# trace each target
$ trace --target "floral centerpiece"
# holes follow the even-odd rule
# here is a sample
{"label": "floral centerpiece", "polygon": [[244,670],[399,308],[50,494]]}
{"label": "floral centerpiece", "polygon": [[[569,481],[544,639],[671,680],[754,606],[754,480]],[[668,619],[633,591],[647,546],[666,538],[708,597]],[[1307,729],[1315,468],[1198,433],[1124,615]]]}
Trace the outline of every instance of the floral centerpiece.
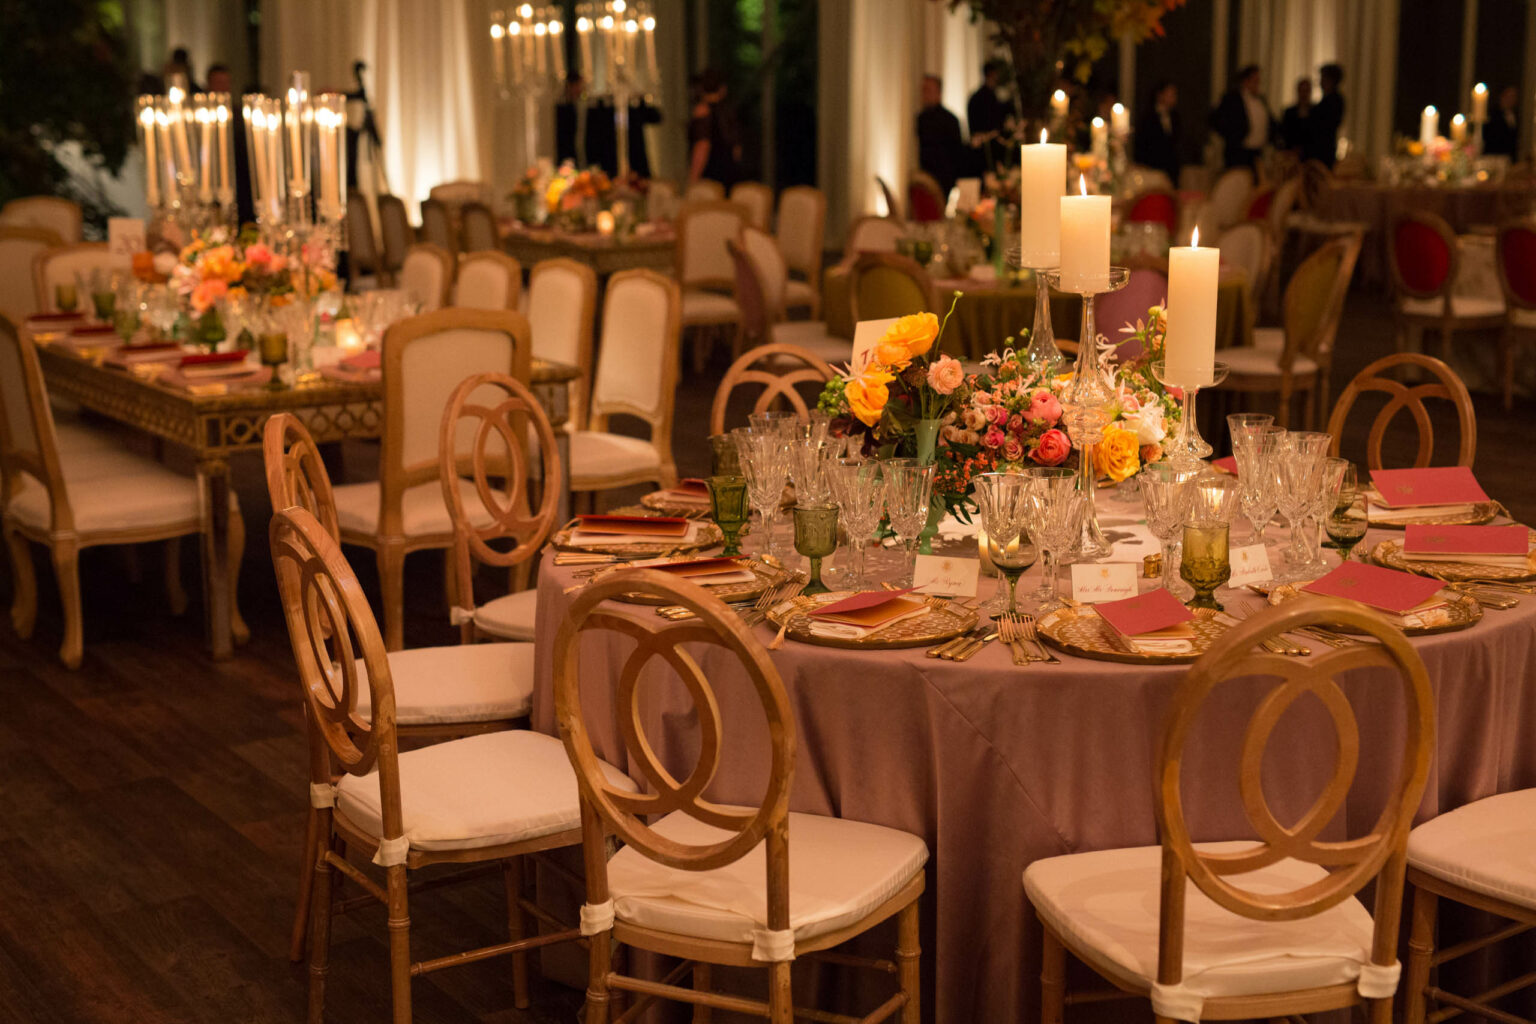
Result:
{"label": "floral centerpiece", "polygon": [[549,215],[559,221],[569,230],[578,231],[592,230],[597,212],[613,190],[613,182],[599,166],[577,172],[574,164],[567,160],[550,180],[545,190],[545,201]]}
{"label": "floral centerpiece", "polygon": [[535,164],[527,168],[512,186],[507,195],[512,203],[518,220],[525,224],[532,224],[536,222],[539,208],[538,197],[541,190],[541,178],[544,172]]}
{"label": "floral centerpiece", "polygon": [[225,332],[217,310],[221,302],[237,303],[248,298],[263,300],[270,306],[280,307],[296,300],[306,301],[337,287],[334,250],[316,241],[299,242],[291,254],[280,252],[262,240],[257,230],[248,226],[233,240],[222,227],[198,234],[182,249],[170,282],[186,306],[192,340],[211,347],[224,339]]}

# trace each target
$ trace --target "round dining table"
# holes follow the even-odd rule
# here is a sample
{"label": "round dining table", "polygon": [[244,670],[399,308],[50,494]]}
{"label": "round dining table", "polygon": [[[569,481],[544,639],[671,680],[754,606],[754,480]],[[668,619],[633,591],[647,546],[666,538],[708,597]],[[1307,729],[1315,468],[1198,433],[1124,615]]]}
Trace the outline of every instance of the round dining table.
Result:
{"label": "round dining table", "polygon": [[[1007,647],[994,641],[965,663],[927,657],[923,648],[866,652],[790,642],[770,653],[792,703],[797,731],[791,809],[870,822],[916,833],[930,849],[923,917],[924,1015],[939,1024],[1037,1021],[1041,932],[1020,884],[1023,870],[1036,859],[1086,851],[1155,845],[1154,774],[1164,721],[1186,665],[1116,664],[1058,653],[1059,663],[1015,665]],[[1413,639],[1436,690],[1437,727],[1431,773],[1418,821],[1495,793],[1536,785],[1536,746],[1519,740],[1536,704],[1536,597],[1507,610],[1489,610],[1468,629]],[[1209,698],[1184,759],[1184,796],[1195,840],[1253,839],[1237,786],[1239,751],[1247,719],[1276,680],[1254,677],[1232,680]],[[1354,669],[1339,678],[1360,730],[1361,752],[1353,789],[1324,839],[1365,833],[1388,795],[1406,736],[1403,687],[1394,672]],[[722,759],[706,797],[723,803],[750,804],[760,799],[767,776],[767,741],[762,712],[741,668],[723,648],[704,646],[693,652],[716,691],[723,725]],[[1302,701],[1287,711],[1265,751],[1264,791],[1279,822],[1297,821],[1333,774],[1337,740],[1332,720],[1319,701]],[[661,760],[679,779],[691,773],[699,747],[695,712],[684,688],[654,659],[642,676],[641,725]],[[632,771],[617,730],[610,686],[633,641],[606,631],[587,636],[580,647],[582,703],[599,757]],[[557,732],[551,692],[553,637],[583,577],[547,558],[540,573],[533,728]],[[1109,560],[1141,564],[1159,546],[1146,527],[1132,485],[1100,492],[1100,520],[1115,549]],[[816,995],[842,1012],[870,1008],[888,993],[889,979],[839,978]],[[1265,600],[1249,591],[1221,590],[1217,595],[1236,619],[1261,611]],[[940,552],[975,557],[975,539],[950,522]],[[895,932],[867,935],[865,951],[888,956]],[[1022,608],[1040,581],[1038,566],[1019,583]],[[1359,551],[1402,532],[1371,529]],[[628,605],[629,613],[656,621],[654,608]],[[766,623],[754,632],[767,645],[776,631]],[[1271,532],[1270,555],[1279,559],[1278,529]],[[899,564],[890,550],[879,552],[888,569]],[[1318,642],[1303,662],[1331,650]],[[1233,526],[1239,542],[1246,543],[1247,527]],[[1143,591],[1161,581],[1142,578]]]}

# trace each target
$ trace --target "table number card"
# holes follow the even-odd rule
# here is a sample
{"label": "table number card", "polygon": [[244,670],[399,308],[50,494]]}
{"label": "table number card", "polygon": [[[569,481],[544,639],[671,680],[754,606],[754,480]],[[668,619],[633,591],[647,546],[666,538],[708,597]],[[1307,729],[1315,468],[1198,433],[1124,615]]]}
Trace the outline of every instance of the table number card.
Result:
{"label": "table number card", "polygon": [[915,589],[922,593],[955,597],[973,597],[977,594],[980,560],[936,555],[916,555],[913,581]]}
{"label": "table number card", "polygon": [[1272,580],[1272,570],[1265,545],[1255,544],[1231,549],[1229,553],[1231,575],[1227,585],[1231,588],[1266,582]]}
{"label": "table number card", "polygon": [[856,323],[853,337],[851,366],[857,372],[873,357],[875,348],[886,332],[899,318],[889,318],[860,321]]}
{"label": "table number card", "polygon": [[1138,596],[1138,569],[1134,563],[1088,563],[1071,565],[1073,599],[1080,602],[1093,604]]}

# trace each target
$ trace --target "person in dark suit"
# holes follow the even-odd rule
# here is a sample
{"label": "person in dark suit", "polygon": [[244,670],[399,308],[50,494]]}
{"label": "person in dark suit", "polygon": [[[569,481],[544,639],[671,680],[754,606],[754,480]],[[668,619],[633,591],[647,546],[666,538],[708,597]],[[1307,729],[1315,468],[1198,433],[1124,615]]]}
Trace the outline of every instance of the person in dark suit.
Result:
{"label": "person in dark suit", "polygon": [[1180,122],[1177,108],[1178,90],[1173,82],[1165,80],[1157,85],[1152,95],[1151,105],[1144,110],[1137,125],[1134,141],[1134,158],[1136,163],[1165,172],[1176,188],[1181,164],[1180,153]]}
{"label": "person in dark suit", "polygon": [[970,145],[978,151],[985,170],[992,171],[1008,159],[1006,139],[1010,131],[1010,110],[996,92],[1005,66],[1001,59],[988,60],[983,69],[984,82],[969,98],[967,106],[967,118],[970,135]]}
{"label": "person in dark suit", "polygon": [[1280,137],[1283,148],[1294,153],[1301,159],[1306,159],[1303,153],[1310,146],[1313,130],[1312,119],[1313,109],[1311,80],[1303,78],[1296,83],[1296,102],[1283,111],[1280,124]]}
{"label": "person in dark suit", "polygon": [[1483,152],[1487,155],[1502,155],[1514,159],[1518,148],[1519,122],[1518,117],[1519,91],[1513,86],[1508,86],[1501,91],[1497,110],[1493,112],[1483,129]]}
{"label": "person in dark suit", "polygon": [[1273,136],[1273,118],[1261,91],[1260,68],[1256,65],[1248,65],[1237,72],[1233,85],[1223,97],[1213,116],[1213,127],[1223,139],[1226,168],[1244,167],[1255,168],[1263,149]]}
{"label": "person in dark suit", "polygon": [[941,104],[942,82],[938,76],[926,75],[921,82],[922,108],[916,119],[919,167],[935,179],[942,193],[947,196],[960,172],[965,147],[958,118]]}
{"label": "person in dark suit", "polygon": [[1343,68],[1334,62],[1320,68],[1320,79],[1322,95],[1311,112],[1311,130],[1302,154],[1304,160],[1318,160],[1332,169],[1336,161],[1338,137],[1345,114],[1345,102],[1339,90],[1344,77]]}

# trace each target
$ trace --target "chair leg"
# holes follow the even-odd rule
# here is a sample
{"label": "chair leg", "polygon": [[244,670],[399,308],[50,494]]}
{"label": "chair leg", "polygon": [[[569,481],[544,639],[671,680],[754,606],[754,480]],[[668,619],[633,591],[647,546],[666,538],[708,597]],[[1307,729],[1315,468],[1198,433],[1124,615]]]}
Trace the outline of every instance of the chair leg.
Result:
{"label": "chair leg", "polygon": [[1041,980],[1041,1024],[1062,1024],[1065,992],[1064,987],[1065,949],[1050,928],[1046,927],[1043,934]]}
{"label": "chair leg", "polygon": [[[692,970],[692,986],[695,992],[711,992],[711,965],[703,962],[696,962]],[[712,1024],[712,1008],[703,1004],[694,1004],[692,1016],[692,1024]]]}
{"label": "chair leg", "polygon": [[250,630],[239,610],[238,589],[240,570],[243,559],[246,537],[245,525],[239,509],[231,507],[228,526],[228,569],[231,635],[234,643],[243,644],[250,640]]}
{"label": "chair leg", "polygon": [[14,526],[6,525],[4,529],[4,538],[9,552],[13,579],[13,600],[11,614],[13,628],[21,639],[30,638],[35,625],[37,606],[36,577],[29,543]]}
{"label": "chair leg", "polygon": [[78,567],[78,550],[73,542],[55,542],[51,552],[60,593],[64,619],[64,638],[58,654],[66,667],[73,669],[78,668],[83,658],[83,631],[80,587]]}
{"label": "chair leg", "polygon": [[[513,857],[503,862],[503,877],[508,916],[508,934],[511,941],[519,941],[525,937],[525,921],[521,903],[524,893],[521,858]],[[512,965],[514,1004],[517,1009],[527,1009],[529,1005],[528,984],[528,953],[515,951],[512,955]]]}
{"label": "chair leg", "polygon": [[769,965],[769,1024],[794,1024],[794,1010],[791,977],[792,962],[780,961]]}
{"label": "chair leg", "polygon": [[899,912],[897,921],[898,939],[896,954],[900,987],[906,999],[902,1012],[901,1024],[921,1024],[921,1005],[920,962],[921,950],[919,930],[919,903],[915,900]]}
{"label": "chair leg", "polygon": [[610,999],[607,976],[610,969],[611,955],[610,947],[612,931],[604,931],[590,937],[589,944],[589,976],[583,1024],[608,1024]]}
{"label": "chair leg", "polygon": [[387,926],[389,938],[393,1020],[394,1024],[412,1024],[411,993],[411,973],[407,868],[398,864],[387,868],[388,919]]}
{"label": "chair leg", "polygon": [[325,989],[328,965],[332,903],[332,880],[333,870],[324,858],[324,854],[330,847],[330,818],[328,810],[316,811],[317,840],[310,848],[309,863],[313,874],[308,915],[310,926],[308,1024],[323,1024]]}
{"label": "chair leg", "polygon": [[376,559],[380,581],[385,623],[385,643],[387,651],[397,651],[403,649],[403,575],[404,553],[399,545],[387,542],[378,549]]}
{"label": "chair leg", "polygon": [[1404,994],[1404,1024],[1423,1024],[1427,1013],[1426,996],[1433,954],[1438,903],[1438,895],[1418,886],[1413,886],[1413,893],[1407,969],[1401,990]]}
{"label": "chair leg", "polygon": [[319,812],[312,805],[307,811],[304,854],[301,858],[301,869],[299,881],[299,889],[290,941],[290,961],[296,963],[303,960],[306,947],[305,943],[310,919],[310,903],[314,886],[315,868],[314,858],[316,849],[321,840]]}
{"label": "chair leg", "polygon": [[164,541],[164,562],[165,582],[168,606],[173,615],[178,616],[184,614],[188,604],[188,597],[181,578],[181,537],[174,537]]}

